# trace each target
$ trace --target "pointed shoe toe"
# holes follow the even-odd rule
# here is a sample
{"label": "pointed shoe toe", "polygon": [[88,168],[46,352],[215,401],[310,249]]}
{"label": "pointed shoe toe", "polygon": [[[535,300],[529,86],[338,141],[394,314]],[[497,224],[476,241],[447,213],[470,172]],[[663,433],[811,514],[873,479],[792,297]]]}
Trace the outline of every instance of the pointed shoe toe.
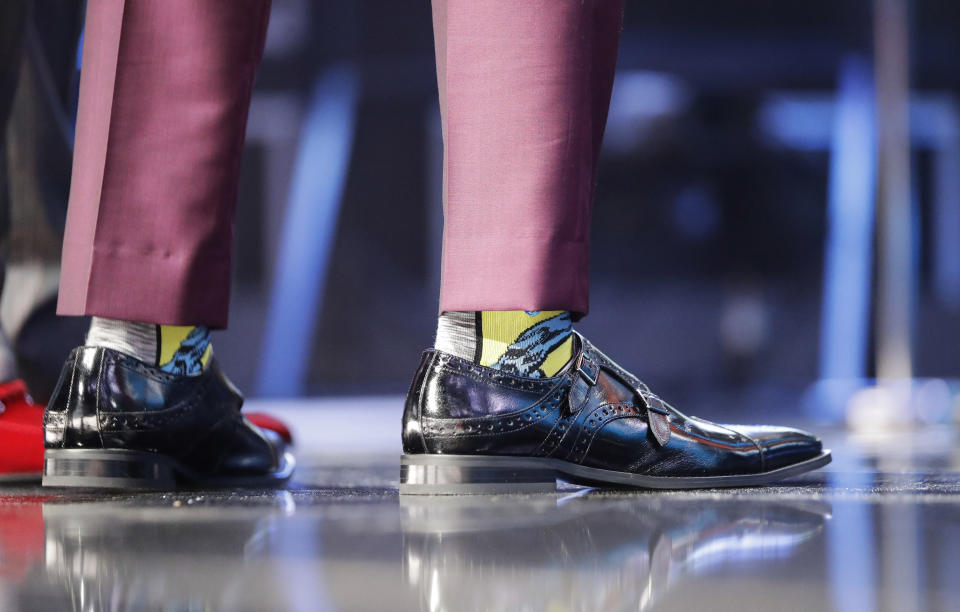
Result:
{"label": "pointed shoe toe", "polygon": [[810,433],[796,428],[761,425],[734,425],[729,426],[754,441],[760,448],[762,452],[762,471],[768,471],[782,468],[800,462],[815,458],[822,454],[823,450],[821,439]]}

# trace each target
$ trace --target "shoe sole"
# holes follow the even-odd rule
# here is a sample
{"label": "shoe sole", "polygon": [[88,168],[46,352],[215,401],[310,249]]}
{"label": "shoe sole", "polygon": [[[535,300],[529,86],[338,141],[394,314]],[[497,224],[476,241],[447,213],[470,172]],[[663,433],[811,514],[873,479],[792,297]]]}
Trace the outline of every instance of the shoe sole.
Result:
{"label": "shoe sole", "polygon": [[831,462],[830,450],[824,450],[816,457],[777,469],[754,474],[699,477],[662,477],[641,475],[587,467],[557,459],[451,455],[402,455],[401,462],[400,495],[447,495],[525,493],[551,493],[556,491],[556,479],[592,487],[623,486],[645,489],[693,489],[739,487],[764,485],[814,470]]}
{"label": "shoe sole", "polygon": [[199,474],[169,457],[149,452],[122,450],[70,449],[47,449],[45,453],[42,485],[46,487],[58,487],[166,491],[187,488],[211,487],[216,488],[251,487],[271,488],[283,485],[291,476],[296,462],[290,452],[284,452],[281,461],[281,468],[269,475],[249,476],[211,477]]}
{"label": "shoe sole", "polygon": [[9,473],[0,475],[0,485],[25,483],[29,483],[39,481],[43,472],[37,471],[33,472]]}

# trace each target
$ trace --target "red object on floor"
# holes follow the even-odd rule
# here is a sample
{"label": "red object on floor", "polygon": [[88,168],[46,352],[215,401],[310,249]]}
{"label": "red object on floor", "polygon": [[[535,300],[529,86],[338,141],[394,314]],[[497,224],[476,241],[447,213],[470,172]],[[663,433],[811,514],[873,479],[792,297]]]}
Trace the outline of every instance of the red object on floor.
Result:
{"label": "red object on floor", "polygon": [[[0,481],[13,480],[40,479],[43,469],[44,451],[42,421],[43,407],[34,403],[21,379],[5,383],[0,383]],[[289,427],[278,419],[262,413],[244,414],[249,421],[260,428],[272,430],[278,434],[288,443],[292,443],[292,436]]]}
{"label": "red object on floor", "polygon": [[42,472],[44,451],[43,442],[42,420],[43,408],[33,403],[27,391],[24,382],[20,379],[0,384],[0,462],[0,481],[21,478],[38,478]]}
{"label": "red object on floor", "polygon": [[261,413],[245,413],[244,416],[252,423],[259,428],[271,430],[280,435],[288,444],[292,444],[293,440],[291,432],[289,428],[285,423],[278,419],[269,415]]}

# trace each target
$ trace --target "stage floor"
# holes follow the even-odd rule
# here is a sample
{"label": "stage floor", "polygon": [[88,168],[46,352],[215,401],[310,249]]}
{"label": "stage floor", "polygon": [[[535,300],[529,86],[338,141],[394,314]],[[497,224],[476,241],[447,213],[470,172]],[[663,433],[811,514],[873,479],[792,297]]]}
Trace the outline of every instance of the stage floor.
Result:
{"label": "stage floor", "polygon": [[287,491],[228,491],[110,495],[50,490],[27,484],[0,487],[0,610],[458,610],[897,610],[955,610],[960,596],[960,449],[955,428],[942,427],[867,436],[827,430],[824,436],[836,459],[827,469],[773,487],[689,492],[600,491],[562,485],[557,495],[399,498],[397,491],[398,455],[366,447],[333,454],[313,445],[324,436],[316,432],[303,438],[298,475]]}

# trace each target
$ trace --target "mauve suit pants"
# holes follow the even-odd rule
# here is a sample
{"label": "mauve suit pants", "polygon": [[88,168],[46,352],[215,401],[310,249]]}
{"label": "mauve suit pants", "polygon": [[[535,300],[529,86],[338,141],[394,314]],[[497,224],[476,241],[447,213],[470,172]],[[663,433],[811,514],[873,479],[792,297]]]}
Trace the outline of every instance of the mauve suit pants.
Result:
{"label": "mauve suit pants", "polygon": [[[261,57],[270,4],[268,0],[88,0],[72,183],[64,243],[58,313],[66,315],[90,315],[167,324],[202,324],[223,328],[227,322],[233,222],[239,167],[252,84]],[[622,18],[623,0],[433,0],[434,26],[444,145],[444,227],[440,310],[562,309],[587,313],[589,226],[598,154],[607,114]]]}

